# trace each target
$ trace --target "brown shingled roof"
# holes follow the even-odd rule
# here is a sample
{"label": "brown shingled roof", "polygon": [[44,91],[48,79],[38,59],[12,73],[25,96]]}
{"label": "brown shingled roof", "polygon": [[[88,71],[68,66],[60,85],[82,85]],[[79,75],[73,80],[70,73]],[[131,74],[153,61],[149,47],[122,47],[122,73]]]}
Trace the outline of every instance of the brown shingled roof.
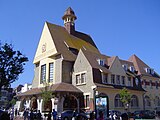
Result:
{"label": "brown shingled roof", "polygon": [[69,48],[73,48],[79,50],[84,47],[88,50],[99,53],[99,51],[95,46],[91,44],[91,40],[94,43],[92,40],[93,39],[89,39],[88,43],[87,40],[88,38],[86,34],[86,40],[81,39],[76,36],[69,34],[64,27],[63,27],[53,24],[47,22],[47,25],[51,34],[54,43],[58,52],[58,53],[62,54],[62,55],[65,60],[74,61],[76,59],[76,55],[69,50]]}
{"label": "brown shingled roof", "polygon": [[130,62],[133,62],[135,68],[138,72],[138,75],[146,75],[152,77],[156,77],[160,78],[160,77],[155,71],[154,74],[150,74],[145,71],[145,68],[151,68],[139,58],[134,54],[135,55],[132,55],[129,59]]}
{"label": "brown shingled roof", "polygon": [[[107,63],[107,59],[110,57],[101,54],[99,53],[92,52],[87,50],[81,49],[83,53],[92,67],[97,69],[101,70],[106,73],[110,73],[110,72],[107,67],[108,66]],[[105,60],[105,66],[103,66],[99,65],[97,60],[99,59],[101,59]]]}
{"label": "brown shingled roof", "polygon": [[[66,92],[69,93],[67,92],[72,93],[82,93],[82,91],[74,86],[74,85],[66,83],[57,83],[59,84],[54,84],[50,86],[49,85],[49,89],[53,92]],[[32,89],[27,91],[23,93],[16,95],[19,96],[27,96],[28,94],[28,96],[32,95],[36,95],[41,94],[41,93],[44,88],[34,88]]]}

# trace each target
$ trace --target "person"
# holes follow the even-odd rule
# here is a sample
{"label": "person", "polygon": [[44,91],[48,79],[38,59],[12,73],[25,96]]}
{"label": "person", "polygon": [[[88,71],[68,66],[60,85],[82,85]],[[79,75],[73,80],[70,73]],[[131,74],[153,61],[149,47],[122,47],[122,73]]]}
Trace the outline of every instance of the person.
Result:
{"label": "person", "polygon": [[57,113],[55,109],[53,109],[52,116],[53,116],[53,120],[56,120],[57,118]]}
{"label": "person", "polygon": [[32,109],[30,112],[30,118],[29,116],[30,120],[34,120],[34,114]]}
{"label": "person", "polygon": [[28,119],[28,110],[26,108],[23,113],[24,120]]}
{"label": "person", "polygon": [[41,120],[42,118],[42,116],[39,109],[37,115],[37,120]]}
{"label": "person", "polygon": [[3,112],[0,117],[0,120],[10,120],[9,114],[7,112]]}
{"label": "person", "polygon": [[95,113],[92,111],[90,114],[90,120],[95,120]]}
{"label": "person", "polygon": [[97,120],[104,120],[103,113],[101,110],[99,113],[99,116]]}
{"label": "person", "polygon": [[13,120],[14,118],[14,108],[12,108],[10,112],[10,120]]}
{"label": "person", "polygon": [[160,120],[160,111],[158,111],[156,116],[155,119],[156,120]]}
{"label": "person", "polygon": [[116,120],[117,118],[117,116],[115,112],[113,115],[113,119]]}
{"label": "person", "polygon": [[127,113],[123,113],[121,116],[122,120],[128,120],[128,116]]}
{"label": "person", "polygon": [[16,117],[18,112],[16,107],[15,112],[15,117]]}
{"label": "person", "polygon": [[[51,120],[51,111],[50,113],[49,111],[47,120]],[[54,118],[53,120],[55,120]]]}

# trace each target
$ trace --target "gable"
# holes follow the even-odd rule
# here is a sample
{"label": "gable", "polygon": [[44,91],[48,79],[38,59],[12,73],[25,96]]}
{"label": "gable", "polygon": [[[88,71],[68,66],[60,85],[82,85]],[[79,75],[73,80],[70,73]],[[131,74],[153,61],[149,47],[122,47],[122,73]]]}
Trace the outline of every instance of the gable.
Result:
{"label": "gable", "polygon": [[53,55],[57,53],[57,51],[51,35],[49,30],[47,24],[45,23],[42,33],[39,43],[37,49],[34,59],[33,63],[37,63],[38,62],[42,59],[46,58]]}
{"label": "gable", "polygon": [[113,60],[111,67],[110,65],[110,70],[113,74],[122,75],[126,75],[126,73],[123,68],[121,63],[120,62],[119,58],[118,57],[114,57],[116,58]]}
{"label": "gable", "polygon": [[74,70],[78,71],[76,72],[82,72],[80,71],[87,70],[89,68],[91,68],[91,66],[89,62],[83,53],[82,50],[80,50],[77,57],[75,62],[74,65]]}

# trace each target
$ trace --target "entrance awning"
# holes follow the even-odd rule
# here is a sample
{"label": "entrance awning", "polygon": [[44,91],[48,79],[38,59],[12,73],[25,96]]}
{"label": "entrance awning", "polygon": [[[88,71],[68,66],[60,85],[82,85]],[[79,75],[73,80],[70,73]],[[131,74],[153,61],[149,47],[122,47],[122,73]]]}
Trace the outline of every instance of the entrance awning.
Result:
{"label": "entrance awning", "polygon": [[[50,91],[54,92],[52,93],[56,92],[60,92],[75,93],[84,93],[82,91],[73,85],[68,83],[57,83],[59,84],[54,84],[50,86],[48,86]],[[34,88],[23,93],[17,95],[17,97],[20,96],[24,96],[37,95],[42,93],[42,90],[44,90],[44,86],[43,88]]]}

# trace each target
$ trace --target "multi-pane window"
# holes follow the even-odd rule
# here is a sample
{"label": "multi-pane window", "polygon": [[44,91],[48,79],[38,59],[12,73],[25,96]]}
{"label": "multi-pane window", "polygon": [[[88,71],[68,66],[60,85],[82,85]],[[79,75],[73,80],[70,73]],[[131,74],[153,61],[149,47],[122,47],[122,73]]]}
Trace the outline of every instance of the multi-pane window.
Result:
{"label": "multi-pane window", "polygon": [[46,81],[46,64],[45,64],[41,66],[41,76],[40,83],[42,83]]}
{"label": "multi-pane window", "polygon": [[151,106],[151,102],[149,96],[145,96],[145,106],[150,107]]}
{"label": "multi-pane window", "polygon": [[49,63],[49,82],[53,82],[54,70],[54,63]]}
{"label": "multi-pane window", "polygon": [[76,76],[76,84],[80,84],[80,74],[79,74],[77,75]]}
{"label": "multi-pane window", "polygon": [[136,95],[132,95],[131,100],[131,107],[138,107],[138,97]]}
{"label": "multi-pane window", "polygon": [[85,83],[86,79],[86,75],[87,74],[83,73],[81,75],[81,83]]}
{"label": "multi-pane window", "polygon": [[119,86],[120,84],[120,75],[116,75],[116,82]]}
{"label": "multi-pane window", "polygon": [[77,74],[76,77],[76,84],[85,84],[86,82],[86,73],[81,73],[83,74]]}
{"label": "multi-pane window", "polygon": [[144,84],[144,88],[146,88],[146,80],[145,79],[143,80]]}
{"label": "multi-pane window", "polygon": [[125,76],[121,76],[122,85],[125,85]]}
{"label": "multi-pane window", "polygon": [[86,95],[86,107],[89,107],[89,95]]}
{"label": "multi-pane window", "polygon": [[160,106],[160,99],[157,95],[155,98],[155,106]]}
{"label": "multi-pane window", "polygon": [[115,84],[115,75],[113,73],[111,76],[111,84]]}
{"label": "multi-pane window", "polygon": [[155,84],[157,90],[158,88],[158,82],[156,80]]}
{"label": "multi-pane window", "polygon": [[152,80],[150,80],[150,87],[152,90]]}
{"label": "multi-pane window", "polygon": [[120,99],[120,95],[118,93],[115,97],[115,107],[123,107],[123,104]]}
{"label": "multi-pane window", "polygon": [[104,83],[108,83],[108,74],[102,74],[102,82]]}
{"label": "multi-pane window", "polygon": [[131,86],[131,77],[128,77],[128,86]]}

